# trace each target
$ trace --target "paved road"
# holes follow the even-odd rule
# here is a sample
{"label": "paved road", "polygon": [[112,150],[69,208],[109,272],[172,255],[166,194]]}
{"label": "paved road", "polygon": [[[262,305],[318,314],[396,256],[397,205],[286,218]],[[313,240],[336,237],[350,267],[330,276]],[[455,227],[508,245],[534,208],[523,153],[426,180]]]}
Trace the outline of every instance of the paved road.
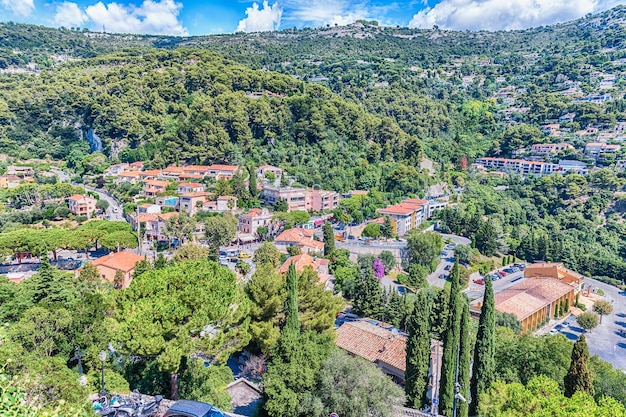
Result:
{"label": "paved road", "polygon": [[59,181],[62,182],[71,182],[71,179],[68,173],[57,168],[50,168],[50,171],[57,175],[59,177]]}
{"label": "paved road", "polygon": [[[504,277],[493,282],[494,295],[523,281],[523,271],[508,274]],[[484,285],[477,284],[473,282],[470,282],[467,289],[464,291],[471,301],[470,304],[474,304],[482,300],[484,293]],[[497,271],[492,271],[487,275],[493,275]],[[503,268],[499,268],[498,270],[505,269]]]}
{"label": "paved road", "polygon": [[[454,254],[454,249],[444,249],[440,258],[440,261],[435,271],[428,276],[427,279],[430,285],[442,288],[446,282],[446,278],[449,274],[449,270],[451,269],[455,259]],[[459,244],[463,244],[467,245],[471,243],[470,239],[464,237],[451,234],[442,234],[443,240],[450,239],[455,245]],[[444,278],[440,277],[444,276]]]}
{"label": "paved road", "polygon": [[109,203],[109,207],[105,213],[110,221],[127,221],[123,215],[123,210],[121,205],[111,196],[103,190],[84,185],[81,185],[85,190],[97,193],[101,199],[105,200]]}
{"label": "paved road", "polygon": [[[620,335],[620,330],[626,331],[626,292],[621,291],[616,287],[586,277],[585,282],[585,286],[590,285],[594,288],[603,290],[605,294],[605,299],[612,302],[614,307],[613,314],[602,317],[602,324],[585,334],[591,355],[597,354],[602,359],[612,364],[616,368],[626,370],[626,337]],[[583,330],[577,325],[574,317],[570,317],[566,321],[571,324],[560,332],[573,341],[577,340]],[[555,320],[550,328],[559,323]]]}

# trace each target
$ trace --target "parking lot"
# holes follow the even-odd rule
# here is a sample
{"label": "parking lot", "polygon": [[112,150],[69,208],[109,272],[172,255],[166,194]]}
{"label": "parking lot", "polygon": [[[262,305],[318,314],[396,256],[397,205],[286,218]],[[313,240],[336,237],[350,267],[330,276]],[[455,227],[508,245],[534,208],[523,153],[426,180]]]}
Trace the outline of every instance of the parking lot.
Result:
{"label": "parking lot", "polygon": [[[602,318],[602,323],[594,329],[585,333],[589,349],[590,355],[597,355],[602,359],[614,365],[614,367],[626,370],[626,336],[622,335],[626,333],[626,292],[620,290],[616,287],[587,278],[584,285],[589,285],[604,292],[604,299],[613,303],[614,309],[613,313]],[[560,333],[572,341],[576,341],[583,332],[576,322],[576,317],[570,316],[562,323],[555,321],[538,333],[543,334],[547,333],[556,334]]]}
{"label": "parking lot", "polygon": [[523,273],[523,269],[508,273],[503,277],[495,273],[504,269],[504,268],[497,269],[499,270],[492,271],[480,280],[475,281],[471,281],[468,283],[468,287],[465,292],[470,300],[471,305],[483,300],[482,299],[484,292],[484,280],[488,276],[495,276],[500,277],[492,281],[493,285],[494,293],[498,293],[524,280]]}

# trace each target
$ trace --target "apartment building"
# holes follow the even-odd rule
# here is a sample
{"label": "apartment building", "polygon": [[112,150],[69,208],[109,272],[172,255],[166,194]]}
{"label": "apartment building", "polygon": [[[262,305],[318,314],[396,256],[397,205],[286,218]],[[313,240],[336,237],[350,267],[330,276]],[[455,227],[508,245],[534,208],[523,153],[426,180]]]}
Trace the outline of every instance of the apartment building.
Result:
{"label": "apartment building", "polygon": [[574,150],[573,146],[567,143],[557,143],[555,144],[551,143],[549,144],[535,144],[531,146],[531,150],[533,154],[538,155],[553,155],[566,150]]}
{"label": "apartment building", "polygon": [[268,209],[264,208],[265,209],[250,209],[248,213],[240,214],[238,221],[238,231],[244,234],[256,235],[259,227],[269,227],[272,221],[272,213],[270,213]]}
{"label": "apartment building", "polygon": [[320,212],[326,210],[332,210],[337,208],[340,199],[340,195],[334,191],[320,190],[314,190],[302,188],[264,186],[262,196],[265,202],[274,205],[278,200],[283,200],[287,202],[288,211],[300,210],[305,211],[315,211]]}
{"label": "apartment building", "polygon": [[525,176],[533,175],[538,176],[547,175],[559,172],[561,168],[556,164],[537,161],[532,161],[517,159],[512,159],[488,157],[476,159],[476,163],[481,165],[488,169],[493,169],[505,172],[516,173]]}
{"label": "apartment building", "polygon": [[71,213],[77,216],[87,216],[89,219],[96,210],[96,206],[97,200],[93,197],[76,194],[68,198],[68,205],[70,213]]}
{"label": "apartment building", "polygon": [[614,155],[621,150],[621,145],[613,145],[601,142],[592,142],[586,144],[584,152],[587,156],[593,157],[597,159],[602,157],[606,155]]}

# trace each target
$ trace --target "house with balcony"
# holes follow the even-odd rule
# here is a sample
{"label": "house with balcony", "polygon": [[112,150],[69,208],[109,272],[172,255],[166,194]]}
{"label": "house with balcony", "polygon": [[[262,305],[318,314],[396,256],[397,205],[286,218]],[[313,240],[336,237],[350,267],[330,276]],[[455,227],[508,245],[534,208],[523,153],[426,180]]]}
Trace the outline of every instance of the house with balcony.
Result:
{"label": "house with balcony", "polygon": [[77,216],[85,216],[90,218],[96,210],[96,206],[97,200],[92,197],[83,195],[75,194],[68,198],[68,206],[70,213],[71,213]]}
{"label": "house with balcony", "polygon": [[318,274],[318,284],[324,285],[325,289],[332,290],[333,288],[332,276],[329,272],[329,260],[319,257],[309,255],[304,253],[298,255],[289,257],[279,269],[279,274],[286,274],[291,264],[293,264],[297,273],[302,273],[306,267],[310,268]]}
{"label": "house with balcony", "polygon": [[567,150],[574,150],[574,147],[572,145],[563,142],[563,143],[536,144],[531,145],[531,151],[534,155],[538,155],[542,156],[547,155],[554,155]]}
{"label": "house with balcony", "polygon": [[204,192],[205,188],[203,184],[196,182],[183,182],[178,185],[178,189],[177,190],[179,194],[189,193],[200,192]]}
{"label": "house with balcony", "polygon": [[231,212],[237,210],[237,197],[233,196],[220,196],[214,201],[206,201],[203,206],[203,210],[208,211],[223,213],[224,212]]}
{"label": "house with balcony", "polygon": [[[116,288],[127,288],[130,284],[137,263],[145,259],[144,257],[127,251],[122,251],[120,252],[112,252],[91,262],[96,268],[101,277],[102,281],[106,281],[116,285]],[[118,271],[121,271],[121,282],[115,282],[116,275],[118,275]]]}
{"label": "house with balcony", "polygon": [[275,179],[273,182],[274,185],[279,185],[281,182],[283,171],[281,168],[270,165],[262,165],[257,168],[256,173],[257,178],[263,181],[267,181],[266,176],[268,174],[272,174]]}
{"label": "house with balcony", "polygon": [[318,190],[309,190],[310,196],[309,200],[310,202],[310,206],[309,210],[320,212],[327,210],[333,210],[337,208],[340,199],[340,195],[336,191]]}
{"label": "house with balcony", "polygon": [[243,234],[254,236],[256,237],[257,233],[259,227],[267,227],[269,228],[272,222],[273,215],[267,208],[261,209],[254,208],[245,213],[240,214],[238,220],[238,231]]}
{"label": "house with balcony", "polygon": [[203,207],[207,199],[210,194],[207,192],[193,192],[189,193],[184,193],[179,196],[179,208],[180,212],[186,212],[191,216],[197,213],[198,211],[203,210]]}
{"label": "house with balcony", "polygon": [[124,171],[117,175],[117,176],[114,181],[114,183],[118,184],[126,182],[127,183],[136,184],[139,182],[140,178],[140,172],[138,171]]}
{"label": "house with balcony", "polygon": [[207,168],[207,172],[206,176],[213,178],[215,180],[224,179],[228,180],[240,172],[240,168],[237,166],[229,165],[213,164]]}
{"label": "house with balcony", "polygon": [[314,231],[300,228],[292,228],[284,231],[275,238],[274,243],[277,248],[282,252],[286,253],[288,247],[298,246],[303,253],[314,254],[323,252],[324,248],[324,243],[313,239]]}
{"label": "house with balcony", "polygon": [[160,180],[146,180],[144,183],[144,193],[146,197],[155,197],[159,194],[166,192],[167,187],[171,182]]}
{"label": "house with balcony", "polygon": [[289,212],[297,210],[308,211],[310,204],[310,195],[307,190],[303,188],[285,187],[266,186],[263,187],[262,198],[266,204],[274,205],[277,201],[282,200],[286,201],[287,205],[287,211]]}
{"label": "house with balcony", "polygon": [[176,181],[179,180],[180,175],[184,173],[184,171],[182,167],[174,166],[168,166],[160,171],[159,178],[159,179],[166,180],[172,180]]}

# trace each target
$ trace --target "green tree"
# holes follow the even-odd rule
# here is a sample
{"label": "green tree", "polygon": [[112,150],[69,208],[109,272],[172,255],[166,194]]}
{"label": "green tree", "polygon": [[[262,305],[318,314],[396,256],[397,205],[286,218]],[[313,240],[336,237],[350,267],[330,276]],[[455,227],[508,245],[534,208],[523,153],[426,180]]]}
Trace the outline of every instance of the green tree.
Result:
{"label": "green tree", "polygon": [[327,256],[331,254],[335,249],[335,244],[334,231],[330,222],[326,222],[323,226],[323,231],[324,251],[324,255]]}
{"label": "green tree", "polygon": [[246,262],[241,259],[237,261],[236,266],[236,270],[244,276],[245,276],[250,272],[251,268],[251,266]]}
{"label": "green tree", "polygon": [[382,291],[379,281],[375,277],[371,267],[365,267],[358,278],[355,288],[353,307],[355,313],[363,316],[375,318],[377,317],[380,310],[380,303]]}
{"label": "green tree", "polygon": [[288,205],[286,201],[282,199],[280,199],[275,202],[274,207],[275,212],[287,212],[288,208]]}
{"label": "green tree", "polygon": [[460,244],[455,246],[454,252],[455,258],[459,263],[463,263],[468,264],[471,262],[473,256],[472,253],[472,249],[470,245],[462,245]]}
{"label": "green tree", "polygon": [[[166,222],[165,234],[171,244],[177,241],[179,246],[180,245],[184,244],[191,236],[195,228],[196,223],[194,219],[188,215],[185,211],[183,211],[175,216],[168,218]],[[209,226],[207,223],[208,220],[213,219],[213,217],[205,220],[205,227],[207,235],[207,239],[209,239]]]}
{"label": "green tree", "polygon": [[589,354],[585,336],[581,335],[574,345],[572,352],[570,368],[564,379],[564,393],[566,397],[571,397],[577,392],[584,392],[593,395],[593,383],[591,373],[587,365],[589,361]]}
{"label": "green tree", "polygon": [[186,399],[205,402],[212,404],[223,409],[230,409],[232,405],[230,396],[226,390],[226,386],[234,380],[232,372],[228,366],[223,365],[205,366],[204,361],[199,359],[194,358],[187,361],[185,369],[180,378],[180,388],[181,396]]}
{"label": "green tree", "polygon": [[495,337],[496,315],[495,305],[492,281],[488,279],[485,282],[485,288],[483,300],[474,350],[474,358],[472,370],[472,381],[470,388],[472,401],[470,404],[469,414],[473,416],[477,414],[480,395],[487,390],[495,378]]}
{"label": "green tree", "polygon": [[208,259],[208,248],[189,243],[183,245],[179,247],[174,256],[174,262],[199,261]]}
{"label": "green tree", "polygon": [[318,382],[314,390],[310,395],[306,396],[301,408],[304,414],[313,417],[325,417],[334,412],[341,416],[376,416],[383,417],[395,415],[394,407],[401,407],[404,401],[404,396],[401,389],[385,375],[373,364],[360,358],[351,356],[336,347],[322,363],[319,373]]}
{"label": "green tree", "polygon": [[380,258],[382,262],[386,272],[390,272],[396,265],[396,261],[395,257],[392,252],[388,250],[384,250],[379,254],[379,258]]}
{"label": "green tree", "polygon": [[362,232],[363,237],[377,238],[381,236],[381,229],[379,224],[377,223],[370,223],[365,226],[365,227]]}
{"label": "green tree", "polygon": [[[472,338],[470,324],[470,320],[469,301],[466,295],[462,294],[461,308],[460,335],[459,358],[458,388],[463,397],[467,400],[470,390],[470,363],[472,347],[471,344]],[[467,401],[461,401],[457,401],[458,412],[457,415],[461,417],[468,417],[469,405]]]}
{"label": "green tree", "polygon": [[257,264],[257,268],[245,287],[245,293],[252,303],[250,313],[251,319],[250,332],[253,340],[264,354],[270,353],[280,334],[279,325],[284,316],[284,308],[286,297],[285,278],[276,272],[274,266],[268,263]]}
{"label": "green tree", "polygon": [[545,376],[539,376],[530,380],[526,386],[519,383],[513,383],[495,382],[485,394],[480,405],[479,414],[484,417],[509,416],[564,416],[575,415],[601,417],[616,416],[624,417],[626,413],[623,405],[609,397],[602,398],[597,404],[588,393],[576,393],[569,399],[562,394],[557,382]]}
{"label": "green tree", "polygon": [[239,288],[234,274],[216,263],[208,261],[187,262],[149,271],[135,278],[128,289],[124,290],[117,306],[116,317],[119,323],[115,337],[126,354],[156,359],[159,369],[171,375],[171,394],[173,399],[178,397],[178,375],[183,359],[199,351],[203,352],[213,363],[223,363],[230,353],[246,345],[249,341],[248,326],[249,305]]}
{"label": "green tree", "polygon": [[407,326],[408,332],[406,354],[405,391],[407,399],[407,406],[417,409],[421,409],[423,405],[427,403],[427,392],[429,373],[431,347],[430,338],[430,303],[424,291],[420,291],[417,295],[412,312],[408,319]]}
{"label": "green tree", "polygon": [[462,312],[462,300],[460,290],[458,263],[455,263],[451,276],[451,286],[448,305],[449,314],[447,327],[444,336],[444,349],[442,361],[440,386],[439,390],[440,402],[439,411],[444,415],[452,415],[453,406],[455,391],[455,387],[457,356],[457,350],[460,344],[460,327]]}
{"label": "green tree", "polygon": [[489,257],[495,255],[497,248],[497,244],[496,240],[497,238],[496,231],[493,225],[490,221],[487,221],[482,223],[477,232],[474,238],[476,243],[476,248],[484,255]]}
{"label": "green tree", "polygon": [[425,232],[413,229],[408,233],[407,242],[409,255],[411,262],[427,267],[431,272],[436,267],[435,262],[438,258],[443,246],[443,240],[440,234],[431,232]]}
{"label": "green tree", "polygon": [[577,319],[578,325],[586,331],[590,330],[598,326],[599,322],[599,315],[594,312],[583,312]]}
{"label": "green tree", "polygon": [[384,223],[381,225],[380,230],[381,234],[383,237],[388,239],[393,237],[394,232],[393,231],[393,225],[390,217],[385,215],[384,219]]}
{"label": "green tree", "polygon": [[280,252],[276,247],[276,246],[269,242],[264,242],[258,248],[254,255],[254,261],[257,265],[257,266],[265,264],[271,265],[274,268],[278,268],[280,265],[281,256]]}
{"label": "green tree", "polygon": [[221,216],[213,216],[204,220],[205,226],[205,232],[206,238],[209,244],[216,247],[227,245],[231,242],[235,235],[237,230],[237,226],[236,219],[231,215],[226,214]]}
{"label": "green tree", "polygon": [[99,199],[96,204],[96,208],[104,212],[109,208],[109,204],[107,200],[103,199]]}
{"label": "green tree", "polygon": [[599,319],[600,325],[602,322],[602,317],[605,315],[610,315],[613,311],[613,305],[612,303],[605,300],[599,300],[594,303],[593,310],[595,312],[600,316],[600,321]]}
{"label": "green tree", "polygon": [[114,231],[116,232],[109,233],[101,237],[99,241],[102,247],[109,250],[116,251],[127,248],[138,248],[138,242],[137,237],[134,233],[126,231]]}
{"label": "green tree", "polygon": [[285,312],[286,318],[284,331],[295,334],[300,334],[300,323],[298,317],[298,277],[296,271],[295,266],[292,262],[289,266],[286,276],[286,282],[287,298],[285,308]]}
{"label": "green tree", "polygon": [[24,282],[25,285],[24,292],[31,294],[32,304],[45,303],[60,303],[68,306],[76,297],[75,287],[70,274],[58,270],[51,266],[47,256],[40,256],[41,261],[40,267],[37,273]]}

